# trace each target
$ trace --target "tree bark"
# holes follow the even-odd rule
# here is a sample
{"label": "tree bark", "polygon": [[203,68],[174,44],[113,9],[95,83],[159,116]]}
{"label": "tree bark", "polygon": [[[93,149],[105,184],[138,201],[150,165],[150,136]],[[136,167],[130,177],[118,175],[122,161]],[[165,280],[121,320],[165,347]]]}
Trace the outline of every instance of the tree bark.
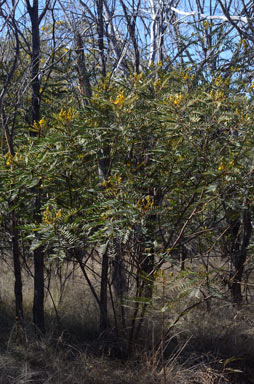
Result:
{"label": "tree bark", "polygon": [[[40,32],[39,27],[40,21],[46,11],[45,7],[40,17],[39,15],[38,0],[33,0],[33,7],[28,0],[26,0],[27,7],[31,22],[32,30],[32,39],[31,62],[31,74],[32,96],[32,129],[29,134],[33,137],[38,136],[38,132],[34,129],[34,125],[40,121],[41,115],[41,106],[40,83],[39,75],[40,57]],[[38,330],[43,333],[45,332],[44,313],[44,256],[42,247],[38,247],[34,252],[34,289],[33,312],[33,321]],[[35,188],[34,192],[35,196],[35,208],[34,217],[38,223],[41,222],[41,216],[40,212],[41,208],[40,194],[38,188]]]}
{"label": "tree bark", "polygon": [[251,236],[252,231],[251,216],[250,212],[246,205],[246,200],[242,209],[242,217],[233,221],[230,229],[232,239],[231,254],[231,258],[232,264],[234,268],[231,274],[231,290],[232,300],[235,305],[241,305],[242,300],[241,287],[242,276],[244,271],[244,266],[246,261],[247,253],[247,248],[249,244]]}
{"label": "tree bark", "polygon": [[75,51],[77,55],[77,64],[79,80],[80,88],[82,96],[83,94],[86,98],[85,103],[89,105],[89,99],[90,99],[92,95],[92,91],[89,78],[89,75],[87,71],[84,52],[83,43],[81,35],[77,30],[74,34],[76,48]]}
{"label": "tree bark", "polygon": [[104,78],[106,75],[106,62],[104,52],[104,29],[103,10],[103,0],[96,0],[97,11],[98,17],[97,25],[98,39],[98,44],[100,56],[100,61],[101,61],[100,65],[101,69],[101,76]]}
{"label": "tree bark", "polygon": [[12,212],[12,243],[13,261],[14,269],[15,283],[14,288],[15,296],[16,318],[17,323],[22,324],[23,322],[23,305],[22,282],[21,270],[20,259],[19,237],[19,233],[17,227],[17,221],[15,211],[14,209]]}
{"label": "tree bark", "polygon": [[101,276],[100,297],[101,308],[100,315],[100,331],[103,332],[109,327],[108,315],[107,306],[107,298],[108,290],[107,292],[108,282],[108,271],[109,267],[108,248],[108,244],[102,256],[102,265]]}

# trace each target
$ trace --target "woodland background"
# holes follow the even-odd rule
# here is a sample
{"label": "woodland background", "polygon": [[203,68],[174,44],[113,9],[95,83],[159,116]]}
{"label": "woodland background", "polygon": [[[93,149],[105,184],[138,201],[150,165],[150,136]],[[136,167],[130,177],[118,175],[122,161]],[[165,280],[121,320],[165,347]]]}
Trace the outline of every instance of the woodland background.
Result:
{"label": "woodland background", "polygon": [[253,383],[253,284],[254,124],[254,74],[253,70],[254,8],[252,1],[242,0],[131,0],[44,0],[0,0],[0,110],[1,125],[0,186],[0,250],[1,254],[0,379],[2,383],[209,383]]}

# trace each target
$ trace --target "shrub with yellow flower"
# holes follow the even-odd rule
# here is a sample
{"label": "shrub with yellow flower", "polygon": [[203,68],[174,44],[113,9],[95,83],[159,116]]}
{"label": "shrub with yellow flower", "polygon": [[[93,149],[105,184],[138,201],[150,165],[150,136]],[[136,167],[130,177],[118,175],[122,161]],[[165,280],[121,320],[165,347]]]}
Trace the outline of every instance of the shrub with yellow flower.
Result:
{"label": "shrub with yellow flower", "polygon": [[126,99],[125,95],[123,91],[121,91],[121,92],[115,99],[115,101],[111,96],[110,100],[113,105],[117,106],[117,108],[121,109],[124,103],[124,102]]}
{"label": "shrub with yellow flower", "polygon": [[56,212],[50,209],[50,208],[48,204],[44,212],[43,213],[42,219],[42,223],[48,225],[54,225],[60,218],[61,220],[62,214],[62,210],[60,209]]}
{"label": "shrub with yellow flower", "polygon": [[173,95],[172,94],[169,98],[170,103],[174,106],[176,107],[180,107],[180,105],[182,101],[183,97],[181,93]]}
{"label": "shrub with yellow flower", "polygon": [[148,195],[143,198],[138,200],[137,204],[137,208],[144,214],[148,212],[153,209],[154,205],[154,201],[152,197],[149,195]]}
{"label": "shrub with yellow flower", "polygon": [[66,123],[70,123],[75,118],[77,114],[72,107],[71,107],[66,110],[62,108],[58,115],[58,118],[62,121]]}

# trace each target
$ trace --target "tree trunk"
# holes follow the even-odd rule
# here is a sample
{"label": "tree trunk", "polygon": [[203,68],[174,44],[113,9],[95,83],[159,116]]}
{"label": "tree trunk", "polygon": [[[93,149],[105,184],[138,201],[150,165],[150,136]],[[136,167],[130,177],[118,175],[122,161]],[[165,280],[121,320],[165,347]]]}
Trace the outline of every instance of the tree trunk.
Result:
{"label": "tree trunk", "polygon": [[41,247],[40,247],[34,251],[34,289],[33,312],[33,321],[36,326],[40,332],[45,333],[44,314],[44,261],[43,252]]}
{"label": "tree trunk", "polygon": [[74,36],[75,40],[76,49],[75,50],[77,57],[77,65],[79,81],[81,94],[86,97],[85,102],[85,104],[89,104],[89,99],[90,99],[92,95],[92,91],[89,78],[89,74],[88,74],[86,66],[85,59],[83,44],[82,38],[80,33],[77,31]]}
{"label": "tree trunk", "polygon": [[98,18],[97,24],[98,40],[98,44],[100,56],[100,64],[101,74],[104,79],[106,75],[106,62],[104,52],[104,29],[103,10],[103,0],[97,0],[96,2]]}
{"label": "tree trunk", "polygon": [[[134,55],[135,59],[134,64],[135,71],[138,75],[140,71],[140,53],[137,40],[135,33],[136,23],[136,16],[134,13],[131,17],[128,13],[127,7],[126,7],[125,3],[121,0],[120,1],[121,5],[123,9],[125,17],[127,24],[128,31],[133,45],[134,51]],[[132,21],[131,19],[132,17]]]}
{"label": "tree trunk", "polygon": [[244,267],[242,265],[241,268],[236,271],[232,278],[231,292],[233,304],[237,306],[240,306],[242,301],[241,284],[242,276]]}
{"label": "tree trunk", "polygon": [[19,233],[17,227],[17,222],[15,212],[13,209],[12,214],[12,241],[13,261],[14,269],[15,283],[14,287],[15,297],[16,315],[16,319],[17,323],[22,324],[23,322],[23,305],[22,284],[21,268],[20,263],[20,257],[19,240],[18,242],[19,237]]}
{"label": "tree trunk", "polygon": [[120,307],[120,312],[122,327],[121,331],[126,332],[126,316],[124,302],[124,296],[127,292],[127,285],[126,272],[124,266],[124,260],[121,249],[121,241],[118,237],[113,240],[114,256],[112,263],[112,283],[114,290],[115,295]]}
{"label": "tree trunk", "polygon": [[[38,135],[38,133],[33,126],[39,123],[41,116],[41,109],[40,81],[39,77],[40,55],[40,36],[39,23],[40,25],[39,17],[38,0],[33,0],[33,6],[31,7],[29,0],[27,0],[27,7],[31,22],[32,28],[32,41],[31,64],[31,73],[32,95],[32,128],[30,135],[34,137]],[[45,330],[44,319],[44,257],[42,247],[38,247],[34,252],[34,290],[33,313],[33,320],[35,325],[42,334]],[[39,224],[41,221],[41,212],[40,214],[41,207],[40,194],[38,188],[34,188],[35,200],[35,208],[34,217]]]}
{"label": "tree trunk", "polygon": [[[17,226],[17,221],[15,209],[13,207],[14,201],[10,203],[11,217],[12,239],[12,250],[14,273],[14,280],[15,278],[14,286],[15,302],[16,314],[16,318],[17,332],[23,328],[23,301],[22,284],[22,280],[20,260],[19,236],[19,232]],[[13,134],[9,132],[8,126],[6,120],[3,126],[9,152],[14,158],[15,154],[13,142]],[[2,109],[3,116],[5,116],[4,111]],[[17,335],[18,337],[21,335]]]}
{"label": "tree trunk", "polygon": [[108,244],[102,256],[102,265],[101,276],[100,297],[100,305],[101,303],[100,312],[100,331],[102,332],[106,330],[109,326],[107,306],[107,301],[108,273],[109,265],[108,250]]}
{"label": "tree trunk", "polygon": [[231,255],[231,259],[234,269],[231,274],[231,290],[232,300],[234,304],[239,306],[242,301],[241,286],[242,277],[245,263],[247,255],[247,247],[248,247],[252,231],[251,216],[250,211],[247,207],[247,203],[245,200],[242,210],[242,215],[241,219],[236,220],[232,223],[231,232],[232,242]]}
{"label": "tree trunk", "polygon": [[[40,91],[39,69],[40,61],[40,37],[39,24],[38,5],[38,1],[34,0],[33,7],[29,11],[32,27],[32,43],[31,64],[32,94],[32,124],[39,122],[41,117],[40,108],[40,104],[41,100]],[[37,132],[32,129],[31,135],[36,137]]]}

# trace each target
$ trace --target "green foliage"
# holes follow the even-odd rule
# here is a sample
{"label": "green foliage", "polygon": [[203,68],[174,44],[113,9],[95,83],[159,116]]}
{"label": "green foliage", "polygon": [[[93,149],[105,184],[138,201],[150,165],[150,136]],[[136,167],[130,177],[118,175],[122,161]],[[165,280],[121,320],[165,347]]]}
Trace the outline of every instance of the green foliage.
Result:
{"label": "green foliage", "polygon": [[[78,255],[87,256],[92,249],[99,249],[104,244],[112,244],[118,238],[129,269],[145,284],[150,287],[146,293],[139,282],[134,303],[149,302],[155,270],[160,270],[164,263],[170,263],[173,267],[185,251],[188,257],[195,257],[200,263],[214,251],[220,251],[223,255],[222,245],[231,244],[228,221],[240,216],[243,208],[250,210],[253,198],[252,168],[253,164],[253,107],[250,99],[243,95],[222,76],[216,76],[209,82],[202,80],[197,81],[192,69],[172,68],[168,72],[157,66],[146,73],[134,74],[127,80],[115,81],[108,76],[96,86],[90,104],[83,109],[77,107],[72,99],[65,102],[67,106],[50,113],[47,107],[40,122],[33,125],[38,136],[17,135],[15,139],[16,154],[4,153],[1,157],[1,210],[3,218],[7,218],[11,210],[15,209],[19,217],[18,224],[28,254],[42,246],[49,261],[68,258]],[[182,301],[186,296],[198,298],[200,294],[200,286],[196,286],[190,272],[186,274],[186,287],[181,288],[177,300]],[[102,180],[97,169],[103,152],[107,151],[108,173]],[[39,190],[42,211],[34,214],[35,198],[34,189]],[[211,274],[209,270],[202,277],[202,281],[213,291]]]}

